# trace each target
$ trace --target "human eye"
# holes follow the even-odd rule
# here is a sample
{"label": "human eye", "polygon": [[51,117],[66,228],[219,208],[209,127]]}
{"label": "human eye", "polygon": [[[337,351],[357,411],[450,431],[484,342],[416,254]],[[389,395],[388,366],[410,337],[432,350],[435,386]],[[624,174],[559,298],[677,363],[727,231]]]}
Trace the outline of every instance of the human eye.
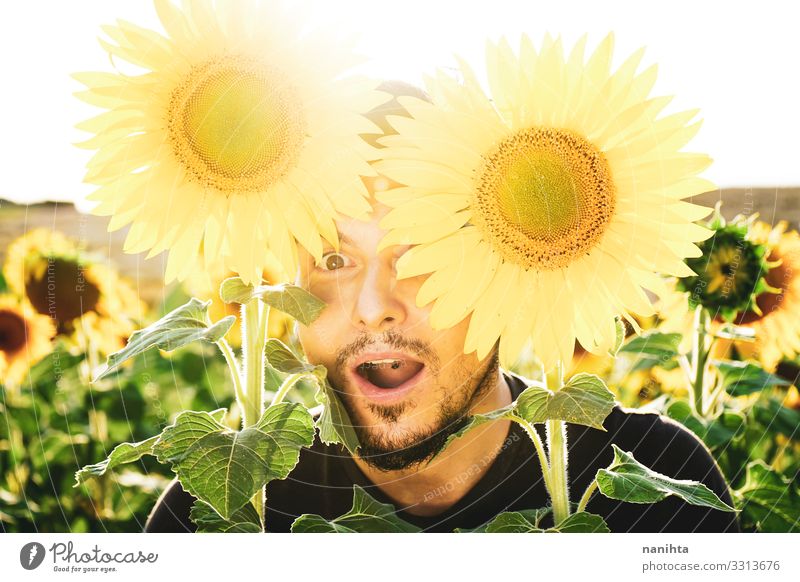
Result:
{"label": "human eye", "polygon": [[323,254],[320,262],[315,266],[320,270],[329,272],[339,270],[345,267],[352,265],[352,262],[348,256],[342,253],[330,251]]}

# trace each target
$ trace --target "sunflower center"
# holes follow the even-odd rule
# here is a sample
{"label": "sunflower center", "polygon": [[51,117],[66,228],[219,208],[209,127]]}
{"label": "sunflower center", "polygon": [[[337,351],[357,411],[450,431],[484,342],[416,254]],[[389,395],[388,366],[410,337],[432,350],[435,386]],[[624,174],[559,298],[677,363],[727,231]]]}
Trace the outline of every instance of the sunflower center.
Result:
{"label": "sunflower center", "polygon": [[588,141],[571,131],[551,128],[531,128],[517,132],[500,143],[484,159],[484,164],[478,174],[473,222],[493,241],[505,259],[527,268],[546,270],[562,268],[589,252],[598,242],[612,217],[615,205],[615,192],[608,163],[600,151]]}
{"label": "sunflower center", "polygon": [[27,329],[25,321],[19,314],[12,311],[4,310],[0,310],[0,352],[4,352],[9,354],[13,354],[19,351],[25,346],[27,334]]}
{"label": "sunflower center", "polygon": [[45,268],[29,271],[25,284],[26,295],[34,308],[38,313],[52,317],[57,325],[59,333],[68,332],[71,328],[72,321],[87,312],[96,310],[100,297],[100,289],[87,278],[84,266],[75,261],[64,258],[55,258],[51,256],[41,259],[47,262]]}
{"label": "sunflower center", "polygon": [[201,183],[225,192],[245,192],[262,190],[286,174],[296,161],[305,137],[305,122],[299,99],[285,77],[279,72],[252,60],[230,56],[194,68],[175,91],[171,100],[168,124],[171,143],[177,155],[192,177]]}

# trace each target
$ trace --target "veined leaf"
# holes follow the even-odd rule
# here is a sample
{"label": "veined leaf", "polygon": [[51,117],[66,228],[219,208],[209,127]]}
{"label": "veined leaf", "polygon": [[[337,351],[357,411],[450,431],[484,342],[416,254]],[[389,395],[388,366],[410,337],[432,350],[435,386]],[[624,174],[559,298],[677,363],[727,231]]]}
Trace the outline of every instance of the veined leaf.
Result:
{"label": "veined leaf", "polygon": [[254,507],[251,503],[247,503],[241,508],[234,512],[229,520],[225,519],[216,512],[212,506],[199,499],[194,502],[190,512],[190,518],[197,526],[197,533],[260,533],[261,529],[259,516]]}
{"label": "veined leaf", "polygon": [[634,503],[654,503],[662,500],[671,495],[676,496],[693,505],[704,506],[724,511],[737,511],[720,500],[718,496],[702,483],[689,480],[677,480],[651,470],[637,461],[632,454],[621,450],[617,445],[612,444],[615,456],[612,465],[605,469],[599,469],[596,476],[599,490],[608,498]]}
{"label": "veined leaf", "polygon": [[200,340],[215,342],[222,338],[236,321],[235,316],[227,316],[215,323],[209,323],[207,311],[211,303],[211,299],[204,302],[192,297],[190,301],[169,313],[157,321],[142,329],[134,331],[129,338],[125,348],[108,356],[106,366],[99,371],[91,382],[96,382],[119,368],[121,364],[151,348],[156,347],[167,351],[171,351],[195,341]]}
{"label": "veined leaf", "polygon": [[633,338],[620,348],[620,353],[645,354],[652,356],[661,356],[666,353],[677,355],[682,338],[681,333],[665,333],[651,330]]}
{"label": "veined leaf", "polygon": [[272,338],[267,341],[265,353],[268,361],[275,369],[285,373],[303,373],[316,382],[318,389],[315,397],[318,403],[323,405],[323,410],[316,423],[321,441],[326,444],[343,444],[351,454],[355,454],[360,444],[358,438],[347,411],[333,388],[327,380],[327,369],[321,365],[313,365],[298,359],[290,349],[277,339]]}
{"label": "veined leaf", "polygon": [[664,333],[654,330],[650,330],[639,336],[634,337],[619,349],[619,353],[625,353],[638,356],[630,371],[634,372],[649,369],[657,366],[668,370],[677,366],[675,359],[679,354],[678,348],[682,338],[680,333]]}
{"label": "veined leaf", "polygon": [[751,394],[776,385],[785,386],[791,384],[787,380],[766,371],[758,365],[750,362],[730,361],[714,360],[713,363],[722,375],[724,388],[730,396],[741,396]]}
{"label": "veined leaf", "polygon": [[621,348],[626,338],[626,329],[624,321],[620,316],[616,316],[615,321],[615,342],[608,352],[610,356],[615,357]]}
{"label": "veined leaf", "polygon": [[455,530],[462,532],[466,531],[480,533],[610,533],[609,528],[601,516],[585,512],[574,513],[555,527],[544,529],[540,526],[540,520],[551,512],[550,507],[535,509],[500,513],[488,524],[472,530]]}
{"label": "veined leaf", "polygon": [[301,287],[286,283],[274,285],[262,285],[254,287],[243,283],[240,277],[232,277],[224,280],[220,287],[220,297],[227,303],[245,303],[254,298],[258,298],[272,307],[290,316],[305,325],[310,325],[320,314],[327,304]]}
{"label": "veined leaf", "polygon": [[397,517],[395,509],[392,505],[378,502],[357,485],[353,485],[353,504],[351,509],[348,513],[329,521],[316,514],[305,514],[298,517],[291,526],[292,533],[409,533],[420,532],[419,528]]}
{"label": "veined leaf", "polygon": [[107,458],[101,462],[83,467],[75,473],[75,488],[89,478],[102,476],[108,471],[119,465],[136,461],[146,454],[153,454],[153,447],[160,437],[160,434],[145,440],[135,443],[122,443],[115,447]]}
{"label": "veined leaf", "polygon": [[796,484],[785,479],[760,459],[747,464],[746,477],[744,486],[733,493],[741,510],[743,521],[749,521],[761,532],[800,532],[800,493]]}
{"label": "veined leaf", "polygon": [[503,418],[513,420],[521,418],[531,423],[542,423],[550,419],[556,419],[592,427],[604,431],[603,422],[613,408],[615,400],[614,395],[597,375],[581,373],[572,377],[561,390],[554,392],[537,383],[533,383],[526,388],[513,403],[497,410],[469,417],[461,428],[448,437],[444,445],[431,460],[437,456],[455,439],[460,437],[481,424]]}
{"label": "veined leaf", "polygon": [[314,430],[311,416],[303,406],[293,403],[281,403],[267,408],[257,424],[239,431],[234,431],[223,425],[206,412],[185,412],[179,415],[174,424],[164,430],[159,441],[154,447],[154,451],[160,461],[171,463],[185,490],[212,506],[224,519],[230,520],[233,514],[247,503],[264,484],[275,479],[284,479],[298,462],[300,449],[313,443]]}
{"label": "veined leaf", "polygon": [[743,433],[746,427],[746,421],[744,415],[737,411],[725,410],[714,419],[705,419],[697,416],[685,400],[675,400],[670,403],[666,410],[665,414],[671,418],[681,423],[703,440],[709,448],[725,445]]}

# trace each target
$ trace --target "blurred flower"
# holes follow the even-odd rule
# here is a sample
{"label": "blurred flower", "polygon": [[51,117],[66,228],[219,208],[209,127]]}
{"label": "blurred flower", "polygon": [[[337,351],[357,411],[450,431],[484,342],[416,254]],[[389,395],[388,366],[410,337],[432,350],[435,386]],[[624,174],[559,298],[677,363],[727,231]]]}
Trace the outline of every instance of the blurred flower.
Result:
{"label": "blurred flower", "polygon": [[36,313],[29,305],[13,295],[0,295],[0,384],[10,383],[19,384],[30,367],[51,351],[51,340],[55,334],[55,328],[50,318]]}
{"label": "blurred flower", "polygon": [[12,241],[2,272],[12,292],[29,302],[35,311],[53,320],[57,332],[84,347],[79,340],[88,335],[95,341],[94,346],[102,354],[110,354],[124,347],[127,338],[137,327],[137,321],[143,318],[147,307],[130,285],[113,270],[77,247],[74,241],[59,232],[39,227]]}
{"label": "blurred flower", "polygon": [[753,239],[749,232],[750,223],[739,216],[728,224],[720,214],[718,205],[715,216],[709,224],[714,234],[699,245],[703,255],[687,259],[687,264],[696,274],[678,279],[677,290],[688,292],[689,308],[692,312],[698,303],[708,310],[711,317],[730,322],[740,313],[750,310],[760,312],[755,300],[758,295],[775,290],[768,285],[765,278],[771,266],[767,260],[768,249],[766,245]]}

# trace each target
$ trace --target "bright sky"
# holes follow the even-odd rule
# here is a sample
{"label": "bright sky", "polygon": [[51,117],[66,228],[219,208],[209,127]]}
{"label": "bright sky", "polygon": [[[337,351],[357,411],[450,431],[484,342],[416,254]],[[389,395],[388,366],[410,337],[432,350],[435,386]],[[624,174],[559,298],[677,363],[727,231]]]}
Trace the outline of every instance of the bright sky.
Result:
{"label": "bright sky", "polygon": [[[710,2],[675,0],[664,2],[493,0],[473,1],[411,0],[317,0],[311,2],[313,17],[328,26],[360,33],[360,50],[372,59],[363,72],[420,83],[422,74],[454,63],[453,53],[464,56],[478,70],[482,70],[484,40],[505,35],[515,44],[523,31],[538,45],[544,33],[560,34],[569,48],[583,33],[589,33],[590,50],[610,31],[616,32],[615,65],[641,46],[647,47],[642,68],[658,62],[660,75],[653,94],[676,95],[666,113],[699,107],[705,123],[689,149],[707,152],[716,160],[705,175],[721,186],[800,186],[800,35],[797,30],[798,16],[791,2]],[[82,183],[85,164],[91,154],[70,144],[88,137],[72,126],[97,112],[71,95],[82,87],[68,76],[72,72],[92,70],[111,71],[110,61],[95,39],[102,35],[101,26],[120,18],[161,31],[152,3],[142,0],[84,0],[73,2],[35,0],[5,3],[0,21],[0,53],[2,60],[2,90],[0,94],[2,180],[0,197],[16,201],[71,200],[86,210],[94,204],[82,200],[93,188]]]}

